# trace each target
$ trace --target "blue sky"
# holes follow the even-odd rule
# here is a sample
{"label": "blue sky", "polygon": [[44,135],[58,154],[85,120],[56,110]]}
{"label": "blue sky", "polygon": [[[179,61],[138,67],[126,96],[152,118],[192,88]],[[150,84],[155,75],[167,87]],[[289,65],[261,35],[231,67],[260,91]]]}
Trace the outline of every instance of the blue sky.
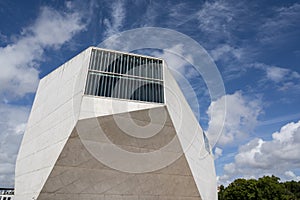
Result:
{"label": "blue sky", "polygon": [[[222,101],[226,100],[226,119],[222,134],[213,150],[215,154],[215,162],[219,184],[226,184],[238,177],[248,178],[274,174],[284,180],[300,180],[300,50],[300,2],[284,0],[235,1],[227,0],[203,1],[170,1],[139,0],[125,1],[35,1],[2,1],[0,3],[0,173],[0,187],[13,186],[15,160],[39,80],[53,70],[89,46],[96,46],[108,37],[126,30],[143,27],[161,27],[171,29],[185,34],[199,43],[215,61],[224,83],[226,94],[218,99],[211,101],[205,83],[201,77],[193,77],[183,74],[197,95],[200,113],[199,122],[206,131],[209,138],[213,138],[214,132],[220,125],[219,117],[222,109]],[[157,51],[147,53],[154,55],[166,56],[170,63],[176,63],[176,58]],[[185,93],[188,99],[190,93]]]}

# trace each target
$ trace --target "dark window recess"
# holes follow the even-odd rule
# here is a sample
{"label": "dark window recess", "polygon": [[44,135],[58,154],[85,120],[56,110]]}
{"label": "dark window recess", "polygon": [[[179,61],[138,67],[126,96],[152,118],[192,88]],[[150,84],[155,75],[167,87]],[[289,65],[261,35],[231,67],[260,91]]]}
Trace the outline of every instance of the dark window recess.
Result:
{"label": "dark window recess", "polygon": [[89,95],[98,96],[109,97],[142,101],[162,103],[164,102],[163,72],[163,65],[162,60],[133,55],[124,54],[101,50],[93,49],[91,57],[86,87],[85,94]]}
{"label": "dark window recess", "polygon": [[210,146],[209,141],[207,137],[205,132],[203,130],[203,136],[205,147],[205,148],[207,151],[207,152],[211,153],[210,150]]}

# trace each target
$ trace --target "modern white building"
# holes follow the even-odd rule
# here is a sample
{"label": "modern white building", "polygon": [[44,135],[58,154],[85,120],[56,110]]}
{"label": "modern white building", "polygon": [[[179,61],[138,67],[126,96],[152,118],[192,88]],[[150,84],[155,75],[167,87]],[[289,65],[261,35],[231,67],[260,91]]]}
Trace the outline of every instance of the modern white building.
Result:
{"label": "modern white building", "polygon": [[154,199],[167,200],[212,200],[217,199],[217,189],[214,162],[207,139],[205,135],[165,62],[161,59],[145,56],[90,47],[61,66],[41,80],[36,95],[28,123],[18,155],[15,174],[15,200],[22,200],[43,199],[82,200],[100,199],[107,200],[150,200]]}

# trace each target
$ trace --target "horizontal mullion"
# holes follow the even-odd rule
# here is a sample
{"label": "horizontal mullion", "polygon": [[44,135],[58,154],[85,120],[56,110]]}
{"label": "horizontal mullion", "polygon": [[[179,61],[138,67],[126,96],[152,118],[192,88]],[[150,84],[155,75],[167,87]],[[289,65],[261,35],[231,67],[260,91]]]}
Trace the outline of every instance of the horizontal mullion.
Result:
{"label": "horizontal mullion", "polygon": [[126,74],[122,74],[110,72],[101,71],[97,70],[91,70],[90,68],[89,72],[92,72],[96,74],[101,74],[112,75],[122,77],[126,77],[138,79],[145,80],[147,80],[159,82],[163,82],[163,80],[159,79],[150,78],[138,76],[130,75]]}

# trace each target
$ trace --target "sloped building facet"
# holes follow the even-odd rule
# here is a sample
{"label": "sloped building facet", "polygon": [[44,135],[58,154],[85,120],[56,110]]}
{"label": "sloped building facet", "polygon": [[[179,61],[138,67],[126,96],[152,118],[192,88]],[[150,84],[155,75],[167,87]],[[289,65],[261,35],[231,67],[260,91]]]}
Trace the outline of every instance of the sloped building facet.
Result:
{"label": "sloped building facet", "polygon": [[214,162],[207,139],[204,133],[171,73],[162,59],[146,56],[108,50],[95,47],[90,47],[61,66],[41,80],[36,95],[28,123],[19,152],[16,165],[15,190],[15,200],[24,200],[69,199],[76,200],[105,199],[114,200],[150,200],[154,199],[167,200],[210,200],[217,199],[217,189]]}

